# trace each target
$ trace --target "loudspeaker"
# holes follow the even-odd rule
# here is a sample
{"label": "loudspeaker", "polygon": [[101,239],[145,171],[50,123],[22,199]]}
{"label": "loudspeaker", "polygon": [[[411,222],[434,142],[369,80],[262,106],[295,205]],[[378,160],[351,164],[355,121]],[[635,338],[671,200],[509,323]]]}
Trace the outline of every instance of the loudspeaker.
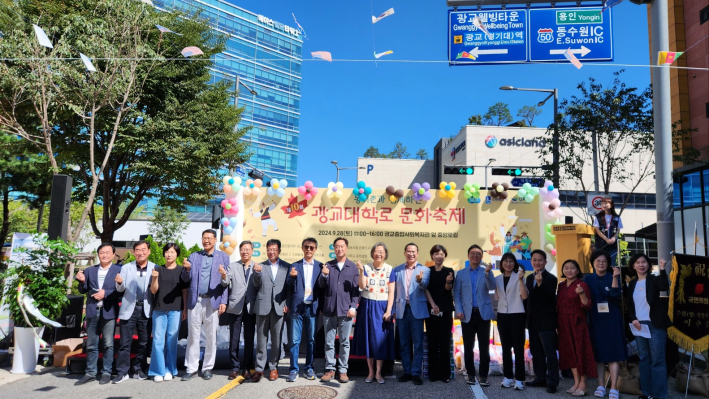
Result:
{"label": "loudspeaker", "polygon": [[565,224],[573,224],[573,216],[565,216]]}
{"label": "loudspeaker", "polygon": [[213,205],[212,210],[212,225],[211,227],[218,230],[220,226],[221,212],[221,207],[217,205]]}
{"label": "loudspeaker", "polygon": [[57,174],[53,176],[48,228],[48,238],[51,240],[58,239],[67,240],[68,236],[68,231],[70,220],[70,207],[71,201],[72,179],[70,176]]}
{"label": "loudspeaker", "polygon": [[67,299],[69,300],[69,305],[64,310],[60,316],[56,321],[63,325],[65,327],[57,329],[56,338],[57,341],[70,338],[80,338],[80,335],[82,326],[83,306],[84,296],[80,295],[67,295]]}

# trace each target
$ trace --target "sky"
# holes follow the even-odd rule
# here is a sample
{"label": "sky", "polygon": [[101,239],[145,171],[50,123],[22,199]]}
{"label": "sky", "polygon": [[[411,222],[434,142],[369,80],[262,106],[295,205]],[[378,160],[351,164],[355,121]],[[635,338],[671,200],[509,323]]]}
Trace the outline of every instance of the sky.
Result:
{"label": "sky", "polygon": [[[412,155],[423,147],[432,159],[434,147],[440,138],[457,134],[472,114],[483,114],[496,102],[507,102],[514,119],[518,109],[526,105],[535,105],[546,97],[545,93],[502,91],[498,87],[506,85],[530,88],[558,88],[560,100],[579,94],[576,86],[592,77],[605,86],[612,82],[614,72],[625,69],[622,79],[628,86],[643,89],[650,84],[650,70],[646,67],[601,66],[588,62],[579,70],[567,63],[551,64],[479,65],[449,67],[447,63],[337,62],[307,61],[312,51],[330,51],[334,59],[373,60],[373,52],[395,51],[381,59],[392,60],[447,61],[447,8],[445,0],[358,0],[343,2],[316,0],[227,0],[238,6],[295,28],[293,12],[309,38],[303,45],[298,173],[298,186],[309,180],[319,187],[324,187],[336,178],[336,169],[330,162],[336,159],[341,167],[356,166],[358,160],[371,145],[388,154],[397,142],[402,142]],[[650,59],[646,7],[626,1],[613,8],[614,64],[648,64]],[[533,124],[546,127],[553,120],[553,101],[549,100]],[[340,171],[340,179],[348,188],[356,185],[356,170]],[[393,7],[396,13],[373,25],[370,19]]]}

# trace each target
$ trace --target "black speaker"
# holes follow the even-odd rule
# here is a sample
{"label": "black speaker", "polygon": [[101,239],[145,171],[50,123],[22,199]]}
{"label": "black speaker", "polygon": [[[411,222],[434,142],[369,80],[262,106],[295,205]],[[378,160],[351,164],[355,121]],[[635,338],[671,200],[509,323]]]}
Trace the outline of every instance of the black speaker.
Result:
{"label": "black speaker", "polygon": [[221,213],[221,207],[217,205],[213,205],[212,210],[212,226],[210,226],[214,229],[219,229],[220,225]]}
{"label": "black speaker", "polygon": [[80,338],[80,335],[82,326],[83,306],[84,296],[80,295],[67,295],[69,303],[60,316],[56,321],[65,326],[57,329],[56,338],[57,341],[70,338]]}
{"label": "black speaker", "polygon": [[565,216],[565,224],[573,224],[573,216]]}
{"label": "black speaker", "polygon": [[51,240],[58,239],[67,240],[70,217],[71,192],[72,188],[72,177],[58,174],[53,176],[48,228],[48,238]]}

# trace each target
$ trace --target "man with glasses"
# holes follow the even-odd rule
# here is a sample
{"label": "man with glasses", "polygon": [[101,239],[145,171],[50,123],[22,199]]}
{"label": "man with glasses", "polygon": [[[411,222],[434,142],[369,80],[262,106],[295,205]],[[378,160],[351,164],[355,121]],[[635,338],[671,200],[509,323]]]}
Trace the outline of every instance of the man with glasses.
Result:
{"label": "man with glasses", "polygon": [[300,344],[305,329],[306,352],[304,377],[309,380],[315,380],[313,364],[314,334],[315,330],[320,291],[317,281],[320,274],[322,263],[314,259],[314,255],[317,249],[317,242],[315,238],[305,238],[302,243],[303,259],[292,264],[286,284],[290,287],[291,294],[290,298],[291,320],[289,333],[290,349],[290,364],[288,382],[295,382],[298,376],[299,369],[298,362]]}
{"label": "man with glasses", "polygon": [[[135,261],[122,266],[120,274],[116,276],[115,281],[116,291],[123,293],[123,297],[118,317],[120,321],[120,346],[116,362],[117,375],[113,381],[114,385],[120,383],[129,378],[129,374],[133,373],[133,378],[141,380],[148,379],[144,371],[147,367],[148,347],[147,343],[150,335],[149,324],[151,312],[151,306],[148,293],[150,276],[156,264],[148,261],[150,250],[148,243],[142,239],[133,245]],[[138,345],[135,358],[131,361],[130,357],[133,340],[133,334],[137,329]]]}
{"label": "man with glasses", "polygon": [[[399,337],[399,347],[404,374],[398,378],[399,383],[411,381],[417,386],[423,383],[421,376],[423,357],[424,319],[429,317],[425,292],[429,282],[430,272],[429,268],[418,263],[418,246],[414,243],[410,243],[405,246],[405,263],[396,267],[390,275],[389,286],[389,292],[394,292],[394,297],[390,296],[385,315],[390,314],[396,317],[396,325]],[[410,348],[413,344],[413,361]],[[397,304],[394,310],[392,299]]]}
{"label": "man with glasses", "polygon": [[492,271],[492,263],[481,268],[483,252],[480,246],[473,244],[468,248],[468,260],[469,266],[457,272],[455,280],[454,292],[455,318],[461,320],[464,346],[465,363],[467,370],[466,382],[470,385],[475,385],[475,371],[473,354],[475,339],[477,335],[480,356],[479,369],[479,380],[480,386],[489,387],[488,376],[490,359],[489,352],[490,329],[491,321],[495,317],[489,291],[494,290],[496,285]]}
{"label": "man with glasses", "polygon": [[227,292],[221,282],[225,273],[225,268],[229,263],[229,255],[215,249],[217,232],[209,228],[202,233],[202,245],[204,250],[191,254],[187,261],[183,262],[182,280],[190,283],[187,303],[189,331],[185,359],[186,373],[182,376],[182,381],[187,381],[193,378],[198,373],[200,354],[200,338],[202,325],[204,326],[205,340],[205,350],[202,368],[202,376],[206,381],[213,377],[212,371],[216,357],[216,334],[220,315],[226,311],[228,301]]}

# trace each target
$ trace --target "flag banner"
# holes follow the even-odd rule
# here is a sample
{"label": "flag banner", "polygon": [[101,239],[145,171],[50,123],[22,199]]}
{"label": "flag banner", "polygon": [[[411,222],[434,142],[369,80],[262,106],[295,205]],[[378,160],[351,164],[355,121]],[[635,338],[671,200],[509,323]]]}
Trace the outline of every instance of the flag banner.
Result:
{"label": "flag banner", "polygon": [[672,262],[672,271],[670,275],[670,285],[669,316],[673,323],[672,327],[668,328],[668,337],[685,350],[691,350],[693,344],[695,353],[706,351],[709,347],[709,257],[679,254],[674,254]]}

